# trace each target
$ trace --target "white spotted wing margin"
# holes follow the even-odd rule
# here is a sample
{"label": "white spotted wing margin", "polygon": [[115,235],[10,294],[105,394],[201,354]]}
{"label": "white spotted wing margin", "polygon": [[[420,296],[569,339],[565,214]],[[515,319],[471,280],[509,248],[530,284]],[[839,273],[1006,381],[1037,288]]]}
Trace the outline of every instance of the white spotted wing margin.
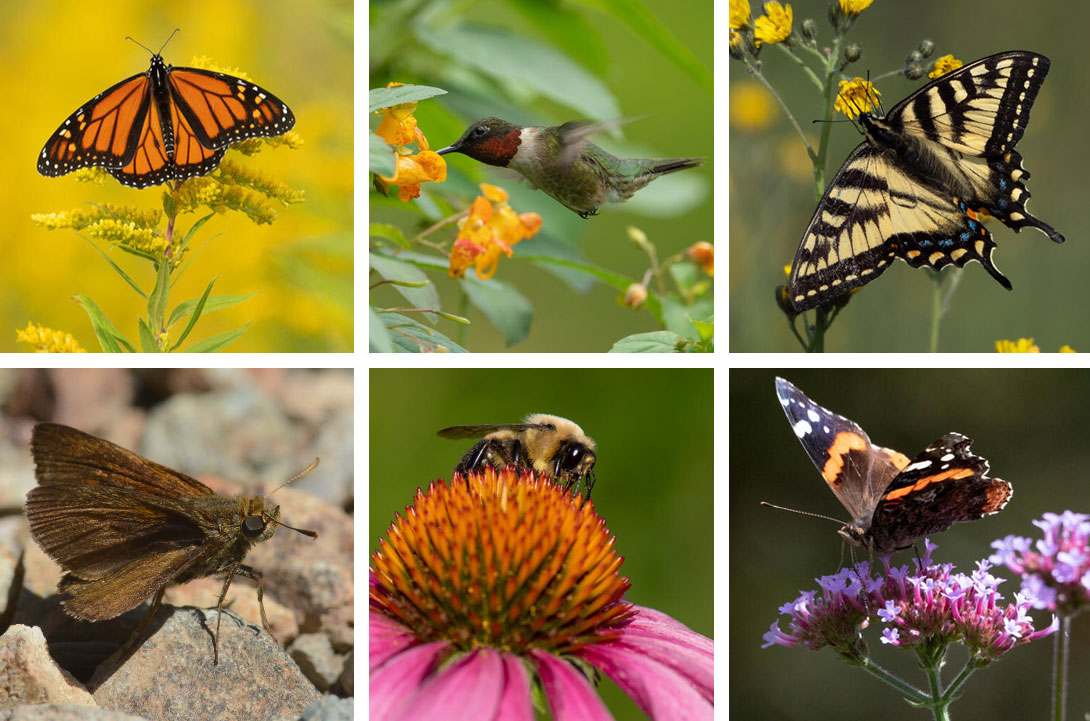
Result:
{"label": "white spotted wing margin", "polygon": [[788,285],[789,298],[798,312],[814,308],[878,277],[896,257],[915,267],[941,268],[977,261],[1007,290],[1012,286],[991,260],[996,245],[981,220],[990,215],[1016,231],[1028,226],[1037,228],[1058,244],[1065,238],[1050,226],[1029,214],[1024,205],[1031,195],[1024,185],[1030,174],[1021,167],[1022,156],[1014,149],[1028,125],[1030,110],[1050,65],[1045,56],[1023,51],[1008,51],[979,60],[931,82],[892,108],[883,118],[864,112],[859,118],[867,140],[855,148],[826,189],[797,250]]}

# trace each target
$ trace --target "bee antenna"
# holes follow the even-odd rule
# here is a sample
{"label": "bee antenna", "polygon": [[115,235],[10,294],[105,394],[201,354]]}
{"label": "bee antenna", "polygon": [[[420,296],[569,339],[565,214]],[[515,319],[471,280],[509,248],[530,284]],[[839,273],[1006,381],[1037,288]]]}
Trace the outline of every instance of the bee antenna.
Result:
{"label": "bee antenna", "polygon": [[799,510],[776,505],[761,500],[760,505],[775,509],[794,513],[807,516],[819,518],[832,521],[842,525],[846,525],[845,521],[828,516],[816,513],[808,512]]}

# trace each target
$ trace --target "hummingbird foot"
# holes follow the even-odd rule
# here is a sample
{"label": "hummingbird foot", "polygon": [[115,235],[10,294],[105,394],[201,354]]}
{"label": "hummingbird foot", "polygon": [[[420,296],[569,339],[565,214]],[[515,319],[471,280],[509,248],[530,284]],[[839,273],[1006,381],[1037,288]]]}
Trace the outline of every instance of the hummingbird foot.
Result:
{"label": "hummingbird foot", "polygon": [[578,214],[582,219],[587,219],[591,216],[594,216],[598,214],[598,208],[594,208],[589,211],[579,212]]}

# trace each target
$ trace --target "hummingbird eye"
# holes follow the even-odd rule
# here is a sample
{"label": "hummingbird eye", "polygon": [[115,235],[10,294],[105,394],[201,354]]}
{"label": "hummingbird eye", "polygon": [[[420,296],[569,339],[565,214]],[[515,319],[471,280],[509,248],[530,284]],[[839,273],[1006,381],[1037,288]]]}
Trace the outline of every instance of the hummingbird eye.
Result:
{"label": "hummingbird eye", "polygon": [[479,125],[474,128],[472,133],[473,137],[478,138],[485,136],[487,134],[488,130],[487,126],[483,125]]}

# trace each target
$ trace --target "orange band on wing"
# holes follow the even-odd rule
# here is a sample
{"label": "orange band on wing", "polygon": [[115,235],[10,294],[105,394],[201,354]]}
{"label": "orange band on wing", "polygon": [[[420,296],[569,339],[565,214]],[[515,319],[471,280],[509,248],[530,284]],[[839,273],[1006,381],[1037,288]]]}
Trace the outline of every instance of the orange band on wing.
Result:
{"label": "orange band on wing", "polygon": [[889,492],[883,497],[883,502],[897,501],[908,494],[919,491],[931,484],[940,482],[951,479],[959,479],[973,476],[975,472],[969,468],[953,468],[939,474],[929,476],[922,478],[912,485],[896,489]]}
{"label": "orange band on wing", "polygon": [[868,446],[866,440],[858,434],[853,432],[840,432],[836,436],[832,445],[828,451],[828,459],[822,471],[822,475],[828,484],[836,485],[844,464],[844,456],[854,450],[865,451]]}

